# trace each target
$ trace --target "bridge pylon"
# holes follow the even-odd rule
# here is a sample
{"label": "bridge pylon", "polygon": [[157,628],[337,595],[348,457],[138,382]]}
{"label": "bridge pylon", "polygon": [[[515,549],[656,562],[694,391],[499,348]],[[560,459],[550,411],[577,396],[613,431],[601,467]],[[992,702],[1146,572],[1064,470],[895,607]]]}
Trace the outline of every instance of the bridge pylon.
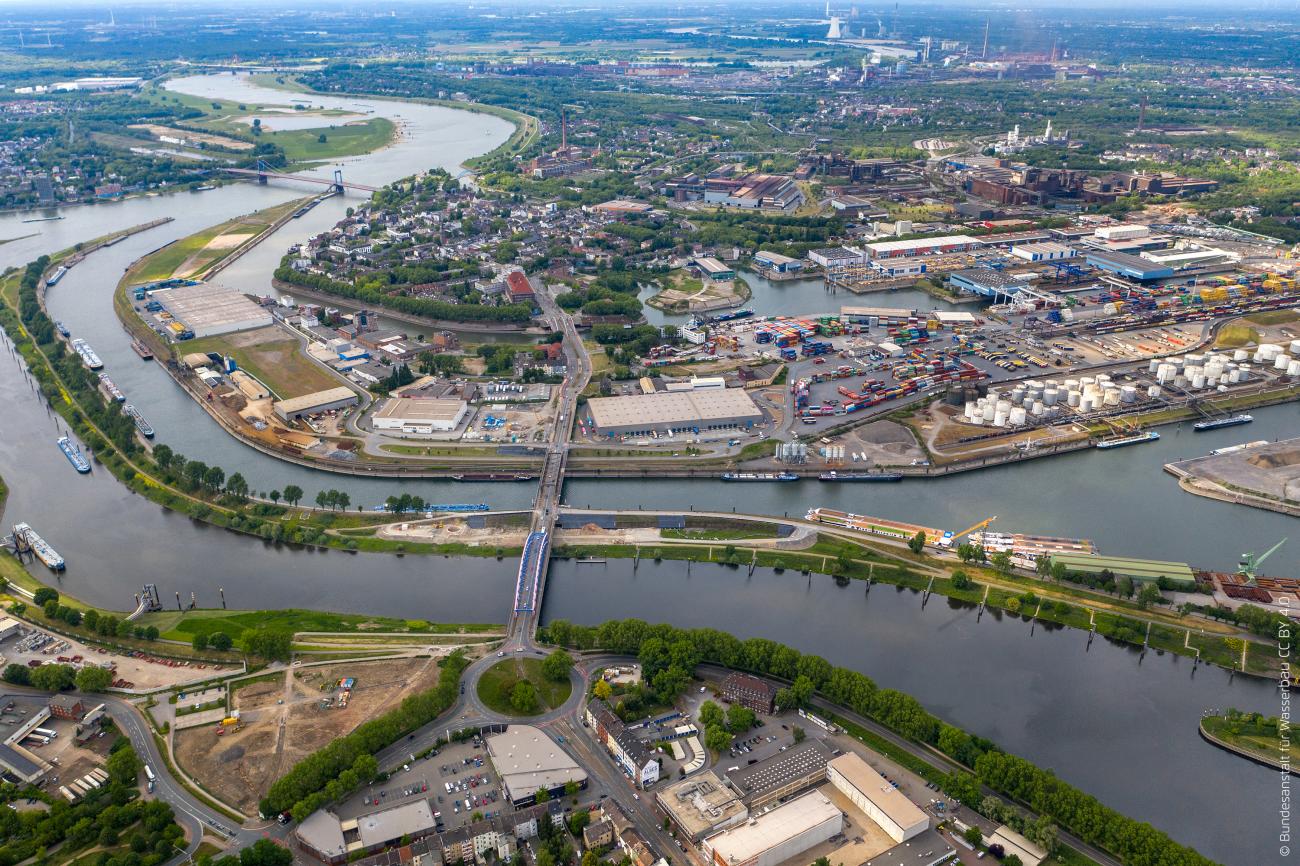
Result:
{"label": "bridge pylon", "polygon": [[333,191],[340,195],[345,194],[345,188],[341,168],[335,168],[333,174]]}
{"label": "bridge pylon", "polygon": [[267,173],[269,167],[263,160],[259,159],[257,162],[257,183],[260,185],[267,185],[269,181]]}

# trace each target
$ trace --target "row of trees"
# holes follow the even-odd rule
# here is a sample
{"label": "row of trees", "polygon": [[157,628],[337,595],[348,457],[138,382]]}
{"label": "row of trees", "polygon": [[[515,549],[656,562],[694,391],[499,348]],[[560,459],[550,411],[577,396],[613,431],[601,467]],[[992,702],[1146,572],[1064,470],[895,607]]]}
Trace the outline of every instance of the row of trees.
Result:
{"label": "row of trees", "polygon": [[352,732],[300,761],[272,785],[260,804],[261,814],[270,815],[291,811],[295,820],[301,820],[330,802],[340,799],[374,778],[378,771],[375,754],[408,733],[435,719],[455,702],[459,689],[459,678],[469,661],[458,651],[443,660],[438,684],[434,688],[408,697],[395,709],[360,726]]}
{"label": "row of trees", "polygon": [[49,691],[62,691],[75,687],[82,692],[104,692],[112,685],[113,678],[112,672],[106,669],[90,665],[78,669],[66,664],[48,664],[33,668],[15,663],[5,666],[2,677],[5,681],[15,685],[26,686]]}
{"label": "row of trees", "polygon": [[872,719],[913,740],[936,748],[975,771],[950,774],[943,789],[976,809],[981,803],[980,784],[1027,803],[1041,814],[1066,827],[1088,843],[1107,850],[1129,866],[1213,866],[1211,861],[1150,826],[1110,809],[1091,796],[1057,779],[1052,773],[1000,750],[995,744],[946,723],[926,711],[914,698],[894,690],[880,688],[867,676],[765,638],[742,640],[715,629],[682,629],[666,624],[651,625],[639,619],[610,621],[598,626],[581,626],[557,619],[543,630],[545,639],[560,645],[639,656],[646,676],[653,666],[666,671],[676,664],[684,671],[693,671],[696,662],[707,662],[781,678],[791,683],[776,699],[783,708],[807,706],[818,692],[830,702]]}

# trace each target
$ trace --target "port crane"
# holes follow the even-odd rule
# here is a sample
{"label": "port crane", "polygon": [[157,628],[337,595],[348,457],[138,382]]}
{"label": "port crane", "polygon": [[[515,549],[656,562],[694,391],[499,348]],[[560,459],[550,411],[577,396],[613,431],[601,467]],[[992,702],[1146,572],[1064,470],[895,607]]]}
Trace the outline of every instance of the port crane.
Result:
{"label": "port crane", "polygon": [[1261,555],[1251,552],[1242,554],[1238,574],[1247,578],[1247,585],[1255,585],[1257,569],[1289,539],[1284,538]]}
{"label": "port crane", "polygon": [[954,535],[952,539],[955,543],[959,539],[985,528],[998,518],[995,515],[971,526],[965,530]]}

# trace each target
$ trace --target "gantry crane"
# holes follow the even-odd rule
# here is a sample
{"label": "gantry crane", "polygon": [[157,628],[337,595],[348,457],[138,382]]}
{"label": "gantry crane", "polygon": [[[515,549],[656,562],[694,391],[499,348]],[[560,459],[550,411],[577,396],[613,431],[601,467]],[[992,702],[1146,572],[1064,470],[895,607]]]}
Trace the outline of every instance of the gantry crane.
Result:
{"label": "gantry crane", "polygon": [[1257,569],[1289,539],[1284,538],[1260,556],[1252,552],[1242,554],[1238,574],[1246,577],[1248,585],[1255,585]]}
{"label": "gantry crane", "polygon": [[980,522],[953,536],[953,542],[954,542],[972,533],[983,529],[997,519],[997,516],[995,515]]}

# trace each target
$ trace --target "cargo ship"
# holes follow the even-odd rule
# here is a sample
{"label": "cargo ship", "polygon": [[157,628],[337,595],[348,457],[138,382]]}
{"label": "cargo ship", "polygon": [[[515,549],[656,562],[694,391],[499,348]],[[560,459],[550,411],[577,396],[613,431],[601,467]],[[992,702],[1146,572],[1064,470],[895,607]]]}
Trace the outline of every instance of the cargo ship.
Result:
{"label": "cargo ship", "polygon": [[100,385],[110,398],[119,403],[125,402],[125,395],[106,374],[101,372],[99,375]]}
{"label": "cargo ship", "polygon": [[71,344],[73,349],[81,358],[87,367],[92,370],[97,370],[102,369],[103,363],[99,357],[85,340],[79,338],[73,340]]}
{"label": "cargo ship", "polygon": [[754,310],[746,308],[740,310],[719,314],[713,317],[713,321],[720,322],[727,322],[752,317],[754,314]]}
{"label": "cargo ship", "polygon": [[24,549],[28,549],[49,568],[55,571],[63,571],[65,567],[65,561],[57,552],[26,523],[20,523],[13,526],[13,531],[16,549],[20,552]]}
{"label": "cargo ship", "polygon": [[1109,449],[1123,447],[1158,440],[1160,437],[1159,433],[1152,431],[1147,431],[1136,434],[1098,441],[1096,447],[1099,449]]}
{"label": "cargo ship", "polygon": [[54,271],[46,280],[47,287],[56,285],[66,274],[68,269],[61,266]]}
{"label": "cargo ship", "polygon": [[155,434],[154,428],[149,424],[132,404],[127,403],[124,407],[124,412],[134,423],[138,431],[146,438],[153,438]]}
{"label": "cargo ship", "polygon": [[1222,428],[1246,424],[1253,422],[1253,416],[1248,414],[1239,414],[1219,419],[1213,419],[1196,422],[1193,426],[1194,432],[1200,432],[1214,430]]}
{"label": "cargo ship", "polygon": [[818,480],[824,482],[900,482],[904,476],[900,473],[856,473],[852,472],[842,473],[832,471],[819,474]]}
{"label": "cargo ship", "polygon": [[460,482],[517,482],[534,480],[537,476],[532,474],[524,473],[483,472],[485,473],[461,473],[450,476],[452,480]]}
{"label": "cargo ship", "polygon": [[57,331],[62,337],[67,338],[70,336],[70,331],[63,322],[55,320],[54,324]]}
{"label": "cargo ship", "polygon": [[65,436],[58,439],[57,444],[73,467],[80,473],[85,474],[91,472],[91,465],[74,442]]}
{"label": "cargo ship", "polygon": [[772,473],[730,472],[722,473],[721,480],[725,481],[744,482],[758,481],[767,482],[791,482],[799,480],[799,476],[793,473],[786,472]]}
{"label": "cargo ship", "polygon": [[143,360],[152,360],[154,356],[152,351],[140,338],[134,338],[131,343],[132,348]]}

